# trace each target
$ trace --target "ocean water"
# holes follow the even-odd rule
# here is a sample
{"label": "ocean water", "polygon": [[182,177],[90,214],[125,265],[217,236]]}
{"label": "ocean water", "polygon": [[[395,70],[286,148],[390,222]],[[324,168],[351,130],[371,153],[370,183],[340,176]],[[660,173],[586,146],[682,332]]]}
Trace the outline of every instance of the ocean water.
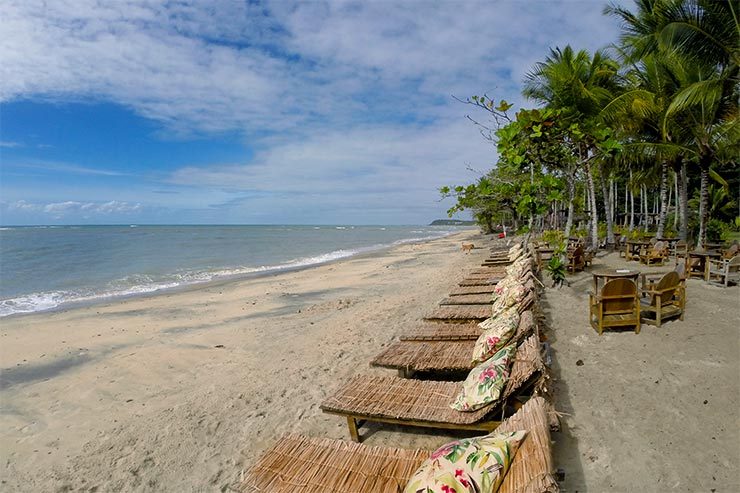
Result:
{"label": "ocean water", "polygon": [[404,243],[426,240],[444,236],[458,230],[454,227],[357,226],[88,226],[8,227],[0,228],[0,317],[59,308],[71,304],[88,303],[111,298],[142,294],[221,279],[242,277],[315,265]]}

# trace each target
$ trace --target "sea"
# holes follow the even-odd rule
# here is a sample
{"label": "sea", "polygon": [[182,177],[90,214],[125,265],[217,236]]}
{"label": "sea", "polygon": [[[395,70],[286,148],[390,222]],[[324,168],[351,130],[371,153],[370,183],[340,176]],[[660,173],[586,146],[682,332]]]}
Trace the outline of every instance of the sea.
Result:
{"label": "sea", "polygon": [[126,225],[122,226],[32,226],[0,228],[0,317],[62,308],[117,298],[134,296],[219,280],[243,278],[310,267],[361,254],[380,250],[404,243],[420,242],[442,237],[461,230],[454,226],[290,226],[286,225],[230,226],[176,226]]}

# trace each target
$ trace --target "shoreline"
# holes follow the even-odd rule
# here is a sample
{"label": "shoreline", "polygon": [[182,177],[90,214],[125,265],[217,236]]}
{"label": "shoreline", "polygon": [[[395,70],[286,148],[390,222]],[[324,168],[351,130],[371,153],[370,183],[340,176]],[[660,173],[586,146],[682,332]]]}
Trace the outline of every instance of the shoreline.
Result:
{"label": "shoreline", "polygon": [[[0,459],[5,487],[16,491],[72,489],[186,491],[229,488],[262,451],[285,432],[298,431],[319,436],[346,438],[346,422],[321,412],[317,406],[343,379],[358,372],[378,372],[368,366],[369,360],[445,296],[453,280],[486,254],[482,248],[467,256],[460,251],[461,241],[481,242],[481,236],[472,230],[421,243],[405,244],[311,268],[246,280],[232,280],[131,299],[110,301],[92,306],[4,318],[0,330],[0,356],[2,360]],[[434,446],[445,442],[446,437],[392,433],[398,445]],[[387,443],[388,433],[367,440]]]}
{"label": "shoreline", "polygon": [[[341,249],[302,259],[298,259],[288,263],[254,267],[254,271],[224,275],[215,275],[209,280],[184,282],[175,286],[167,286],[147,291],[129,293],[102,295],[98,296],[92,295],[87,299],[64,301],[53,307],[29,311],[21,311],[4,315],[0,314],[0,320],[4,320],[44,313],[52,313],[61,311],[94,306],[124,300],[153,297],[169,293],[181,292],[191,289],[198,289],[228,283],[244,281],[288,273],[297,272],[368,255],[377,255],[402,245],[424,243],[460,234],[467,234],[477,231],[476,227],[468,230],[451,231],[440,236],[417,238],[402,239],[389,244],[381,244],[358,248],[357,251],[344,256],[303,264],[303,262],[342,251]],[[16,299],[33,295],[38,293],[29,293],[10,299]]]}

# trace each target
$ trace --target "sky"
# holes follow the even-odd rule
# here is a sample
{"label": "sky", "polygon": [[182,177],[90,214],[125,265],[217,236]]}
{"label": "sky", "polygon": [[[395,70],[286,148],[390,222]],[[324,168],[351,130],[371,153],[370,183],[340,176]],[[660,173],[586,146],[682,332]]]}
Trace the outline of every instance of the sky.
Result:
{"label": "sky", "polygon": [[422,224],[444,217],[453,200],[440,200],[440,186],[470,183],[496,164],[495,148],[465,116],[485,119],[485,115],[454,99],[484,94],[514,103],[516,108],[534,106],[519,95],[524,75],[553,48],[566,46],[594,51],[617,40],[617,21],[602,15],[605,0],[378,1],[344,2],[137,0],[4,0],[0,5],[0,195],[0,224]]}

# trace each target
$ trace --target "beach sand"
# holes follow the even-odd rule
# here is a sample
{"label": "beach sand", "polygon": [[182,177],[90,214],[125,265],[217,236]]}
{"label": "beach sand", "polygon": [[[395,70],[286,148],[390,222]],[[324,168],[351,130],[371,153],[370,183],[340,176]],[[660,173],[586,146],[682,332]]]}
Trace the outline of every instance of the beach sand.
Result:
{"label": "beach sand", "polygon": [[[588,271],[568,276],[570,287],[547,290],[541,302],[552,330],[548,333],[552,344],[555,405],[562,414],[562,432],[553,434],[556,466],[565,469],[566,481],[561,485],[564,492],[740,492],[740,287],[723,288],[710,285],[699,279],[687,280],[687,301],[684,320],[665,321],[661,327],[643,324],[639,336],[632,331],[605,331],[601,337],[588,324],[588,293],[592,288],[593,277]],[[646,272],[666,272],[673,269],[673,260],[664,267],[647,266],[602,253],[594,261],[592,268],[628,268]]]}
{"label": "beach sand", "polygon": [[[472,231],[425,243],[403,245],[389,250],[295,272],[55,312],[6,318],[0,322],[0,354],[2,371],[0,429],[1,491],[217,491],[233,485],[264,449],[287,431],[347,439],[346,420],[321,413],[317,405],[345,379],[358,372],[384,372],[369,368],[369,359],[437,304],[467,267],[475,267],[486,254],[481,248],[466,256],[460,249],[461,242],[481,239]],[[391,432],[367,440],[404,446],[418,442],[431,447],[445,442],[437,437]]]}
{"label": "beach sand", "polygon": [[[0,459],[3,491],[228,491],[261,453],[287,431],[348,440],[346,420],[320,412],[319,403],[349,376],[359,373],[391,374],[368,366],[370,359],[437,305],[467,269],[476,267],[488,252],[480,248],[465,256],[460,250],[461,241],[483,244],[479,235],[464,233],[426,243],[400,246],[387,251],[305,270],[57,312],[10,318],[1,321]],[[738,491],[740,456],[738,429],[739,357],[738,288],[722,289],[689,280],[686,321],[666,323],[662,328],[644,326],[641,335],[627,332],[596,334],[587,322],[587,298],[591,274],[570,275],[571,287],[547,290],[541,302],[550,327],[556,406],[563,414],[562,431],[554,433],[556,465],[565,470],[564,492]],[[362,430],[368,445],[433,448],[455,434],[371,424]],[[596,258],[595,265],[623,265],[613,256]]]}

